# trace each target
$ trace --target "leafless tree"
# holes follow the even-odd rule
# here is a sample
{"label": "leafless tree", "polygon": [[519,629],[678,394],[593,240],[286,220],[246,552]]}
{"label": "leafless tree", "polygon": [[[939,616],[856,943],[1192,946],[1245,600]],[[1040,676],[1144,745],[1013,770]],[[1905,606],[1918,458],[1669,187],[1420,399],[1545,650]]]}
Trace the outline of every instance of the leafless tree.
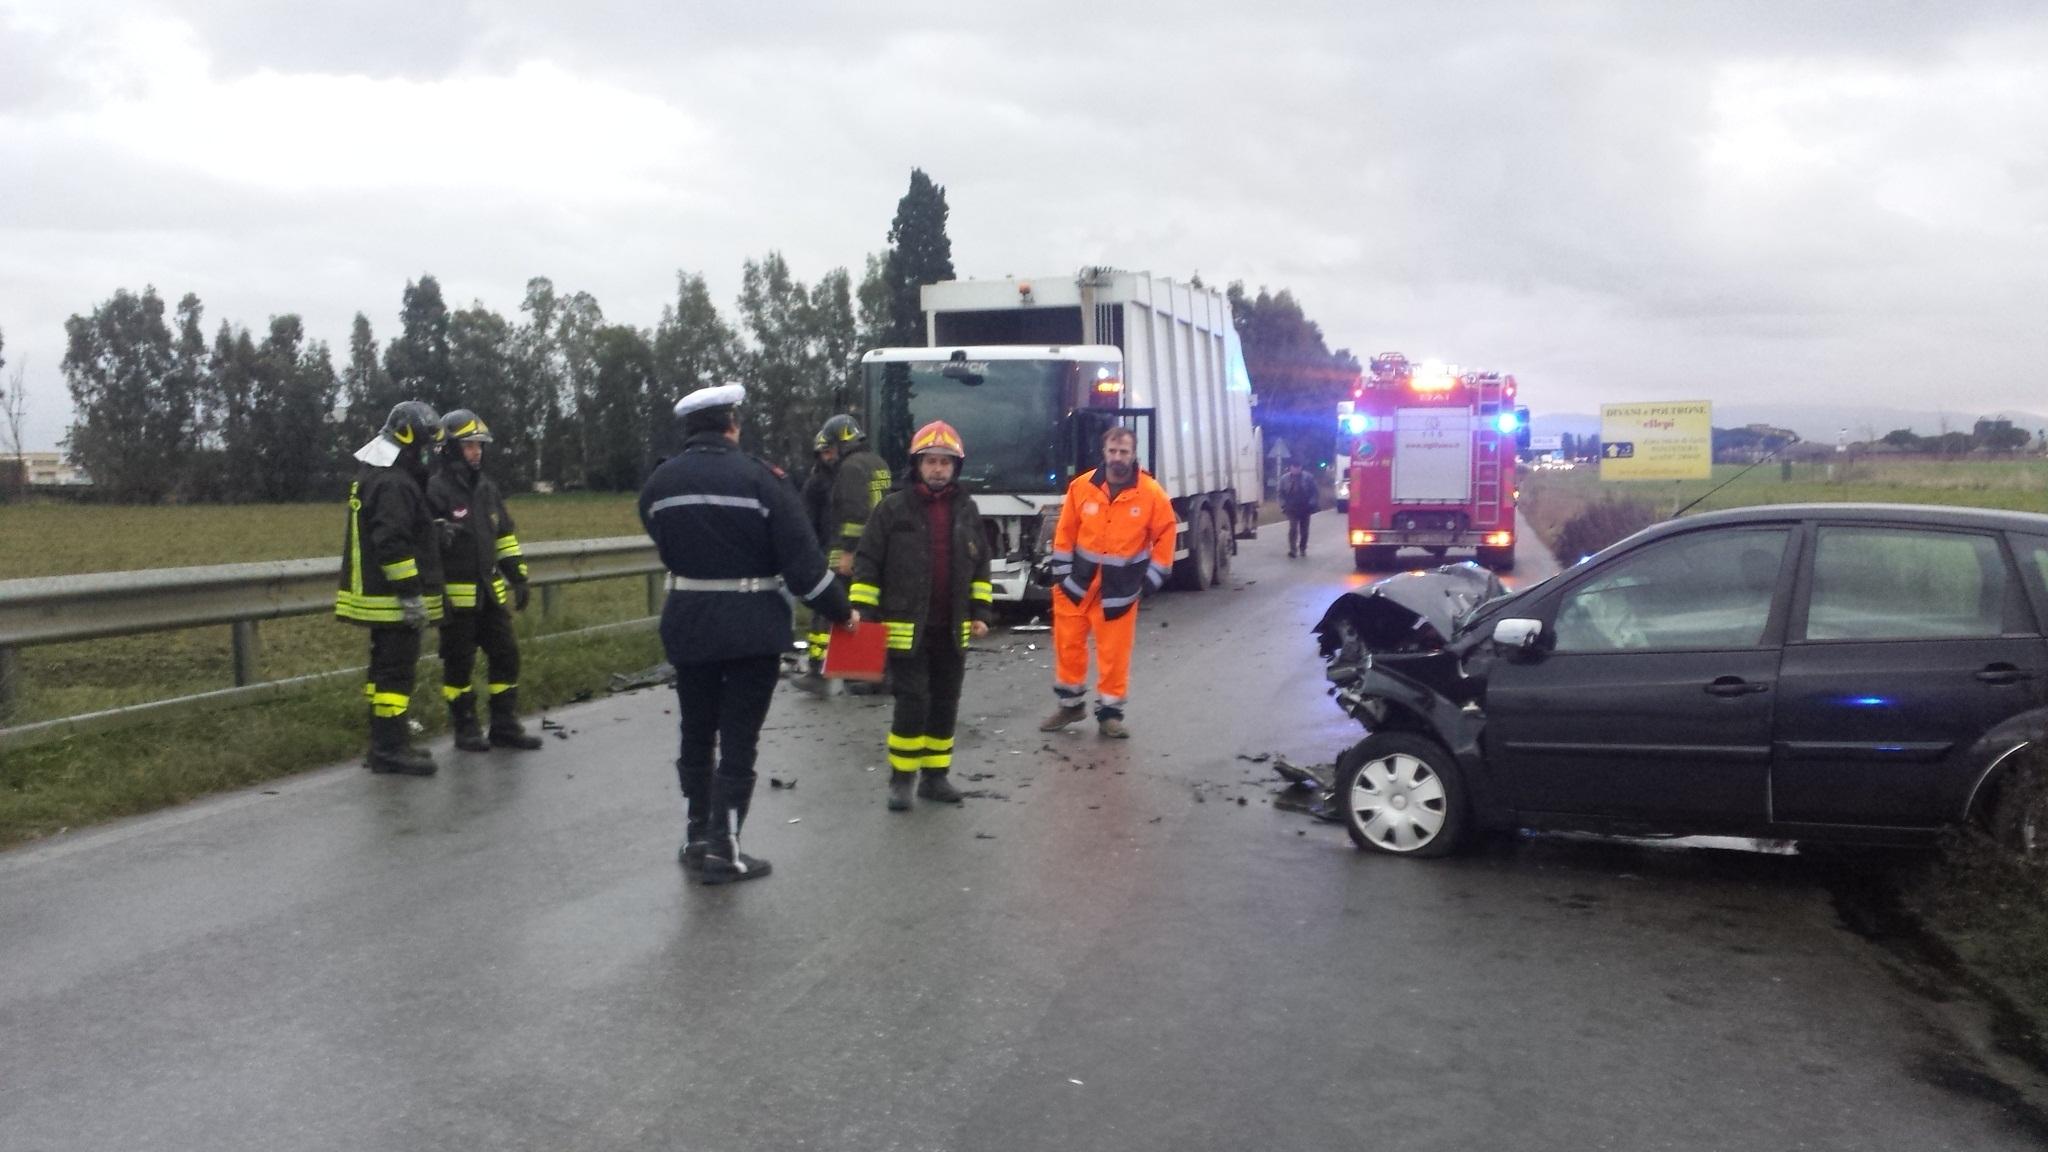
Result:
{"label": "leafless tree", "polygon": [[0,395],[0,420],[4,420],[7,443],[19,467],[24,455],[22,431],[26,415],[25,362],[17,365],[8,385]]}

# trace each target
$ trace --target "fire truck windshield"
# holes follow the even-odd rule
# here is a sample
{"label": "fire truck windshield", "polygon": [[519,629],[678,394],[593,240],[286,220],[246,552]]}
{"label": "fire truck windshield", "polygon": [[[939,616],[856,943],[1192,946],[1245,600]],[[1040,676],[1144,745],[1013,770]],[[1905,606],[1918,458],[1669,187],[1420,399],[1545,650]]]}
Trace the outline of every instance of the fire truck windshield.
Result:
{"label": "fire truck windshield", "polygon": [[1098,365],[1063,359],[977,361],[946,371],[948,360],[875,362],[864,365],[864,383],[872,443],[892,469],[900,473],[907,463],[907,447],[916,429],[933,420],[945,420],[960,433],[967,453],[961,480],[980,492],[1045,493],[1060,491],[1069,474],[1061,439],[1062,417],[1077,379],[1095,380]]}

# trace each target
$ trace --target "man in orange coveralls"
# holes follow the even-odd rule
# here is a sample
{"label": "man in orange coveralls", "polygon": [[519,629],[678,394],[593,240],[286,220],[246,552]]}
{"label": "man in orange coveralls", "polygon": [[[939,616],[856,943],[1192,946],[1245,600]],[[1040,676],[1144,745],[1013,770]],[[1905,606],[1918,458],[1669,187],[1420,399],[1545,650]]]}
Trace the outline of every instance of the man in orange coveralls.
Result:
{"label": "man in orange coveralls", "polygon": [[1129,737],[1123,722],[1139,597],[1160,587],[1171,569],[1178,520],[1163,486],[1136,466],[1136,436],[1128,427],[1113,427],[1103,434],[1103,466],[1076,478],[1066,492],[1050,557],[1054,588],[1055,693],[1060,706],[1039,726],[1041,731],[1056,731],[1085,718],[1089,635],[1094,636],[1098,671],[1098,728],[1101,736],[1118,740]]}

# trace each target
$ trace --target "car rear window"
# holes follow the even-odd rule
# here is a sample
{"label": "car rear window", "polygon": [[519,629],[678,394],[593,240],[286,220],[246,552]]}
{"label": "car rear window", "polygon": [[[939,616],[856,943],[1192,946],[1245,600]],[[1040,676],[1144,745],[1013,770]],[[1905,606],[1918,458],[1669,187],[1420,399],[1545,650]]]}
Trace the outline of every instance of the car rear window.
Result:
{"label": "car rear window", "polygon": [[1978,638],[2002,634],[2008,579],[1996,538],[1986,535],[1897,528],[1841,526],[1820,528],[1815,550],[1812,589],[1804,636],[1811,640],[1876,640]]}

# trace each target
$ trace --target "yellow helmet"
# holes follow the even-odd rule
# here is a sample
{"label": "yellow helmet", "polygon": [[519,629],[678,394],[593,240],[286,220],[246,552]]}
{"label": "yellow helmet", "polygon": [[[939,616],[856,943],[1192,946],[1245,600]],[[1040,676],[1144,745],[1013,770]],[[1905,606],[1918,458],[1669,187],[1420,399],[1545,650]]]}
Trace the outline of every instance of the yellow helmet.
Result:
{"label": "yellow helmet", "polygon": [[945,421],[933,421],[919,429],[913,439],[908,453],[913,457],[923,454],[933,454],[953,457],[957,460],[964,460],[964,445],[957,431]]}

